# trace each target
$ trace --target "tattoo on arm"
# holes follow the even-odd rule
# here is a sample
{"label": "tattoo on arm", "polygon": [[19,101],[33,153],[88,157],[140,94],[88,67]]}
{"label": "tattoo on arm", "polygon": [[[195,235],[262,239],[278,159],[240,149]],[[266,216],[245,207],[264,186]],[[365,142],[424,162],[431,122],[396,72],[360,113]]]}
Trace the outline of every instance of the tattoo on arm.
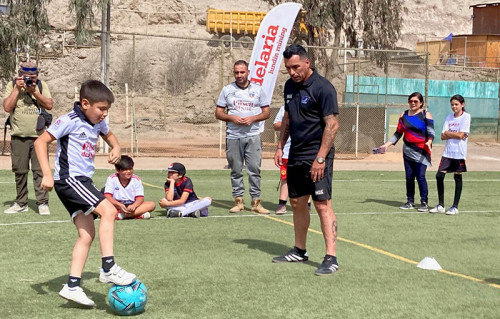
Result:
{"label": "tattoo on arm", "polygon": [[328,150],[333,146],[336,133],[338,129],[338,118],[336,114],[332,114],[324,117],[324,120],[326,124],[325,129],[323,133],[322,140],[322,148],[324,145],[327,150]]}
{"label": "tattoo on arm", "polygon": [[333,242],[335,243],[337,241],[338,225],[337,221],[335,221],[337,220],[333,221]]}
{"label": "tattoo on arm", "polygon": [[[282,147],[283,147],[288,139],[290,132],[290,125],[288,116],[284,116],[281,123],[280,135],[280,139],[282,143]],[[286,112],[285,115],[287,115]]]}

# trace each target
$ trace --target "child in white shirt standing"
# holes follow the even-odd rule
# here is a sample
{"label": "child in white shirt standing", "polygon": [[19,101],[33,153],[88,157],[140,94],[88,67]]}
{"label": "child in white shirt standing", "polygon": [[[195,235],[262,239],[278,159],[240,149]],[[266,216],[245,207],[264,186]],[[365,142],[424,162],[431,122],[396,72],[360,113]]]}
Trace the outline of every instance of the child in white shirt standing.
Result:
{"label": "child in white shirt standing", "polygon": [[459,213],[458,208],[462,190],[462,173],[467,171],[465,160],[467,152],[467,143],[470,130],[470,124],[471,118],[469,113],[465,112],[465,99],[460,95],[454,95],[450,100],[451,108],[454,113],[448,115],[443,126],[441,137],[442,140],[447,140],[436,176],[439,202],[436,207],[430,210],[430,213],[445,213],[444,202],[444,179],[446,173],[454,172],[455,188],[455,192],[453,205],[446,211],[446,215],[456,215]]}

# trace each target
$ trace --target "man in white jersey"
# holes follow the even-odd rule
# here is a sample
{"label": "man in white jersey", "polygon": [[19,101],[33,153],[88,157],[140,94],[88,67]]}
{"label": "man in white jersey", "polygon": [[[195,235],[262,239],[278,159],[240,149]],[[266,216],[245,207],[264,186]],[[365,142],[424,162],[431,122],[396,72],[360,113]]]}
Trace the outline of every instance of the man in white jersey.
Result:
{"label": "man in white jersey", "polygon": [[445,146],[436,177],[439,203],[436,207],[430,210],[430,213],[445,213],[444,202],[444,179],[446,173],[454,173],[455,187],[455,192],[453,205],[446,211],[446,215],[456,215],[459,213],[458,208],[462,190],[462,173],[467,172],[465,160],[467,153],[467,142],[470,129],[470,124],[471,118],[469,113],[465,112],[465,99],[460,95],[454,95],[450,100],[451,108],[453,112],[447,116],[442,130],[441,139],[446,141]]}
{"label": "man in white jersey", "polygon": [[265,99],[262,87],[248,80],[249,72],[247,62],[242,60],[235,61],[233,73],[236,80],[223,88],[219,96],[215,113],[217,119],[227,122],[226,141],[226,155],[231,172],[232,194],[234,198],[234,205],[229,212],[234,213],[244,210],[243,196],[244,188],[242,168],[245,163],[249,180],[249,190],[252,200],[252,211],[261,214],[269,214],[268,210],[262,207],[260,198],[261,194],[260,182],[261,183],[260,169],[262,157],[262,144],[260,136],[261,122],[270,117],[269,105],[264,103]]}

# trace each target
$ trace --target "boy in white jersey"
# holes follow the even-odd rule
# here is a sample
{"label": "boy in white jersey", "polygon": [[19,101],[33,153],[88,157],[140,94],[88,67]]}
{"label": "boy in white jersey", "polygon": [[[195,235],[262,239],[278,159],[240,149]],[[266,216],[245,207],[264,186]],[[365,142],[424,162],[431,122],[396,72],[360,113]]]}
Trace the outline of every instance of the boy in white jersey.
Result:
{"label": "boy in white jersey", "polygon": [[104,192],[105,197],[114,205],[117,211],[115,219],[117,220],[128,219],[150,219],[150,212],[154,210],[156,205],[151,201],[144,202],[144,189],[141,180],[137,175],[133,174],[134,170],[133,171],[134,164],[133,159],[128,156],[123,155],[120,160],[115,164],[116,172],[108,177],[105,185]]}
{"label": "boy in white jersey", "polygon": [[444,202],[444,179],[446,173],[454,172],[455,188],[455,192],[453,205],[446,212],[447,215],[455,215],[459,213],[458,206],[462,190],[462,173],[467,171],[465,162],[467,151],[467,141],[470,130],[470,123],[471,119],[470,114],[465,112],[465,99],[460,95],[454,95],[450,100],[452,112],[454,113],[447,116],[442,130],[441,139],[446,141],[445,146],[436,177],[439,202],[437,206],[429,211],[432,213],[445,213]]}
{"label": "boy in white jersey", "polygon": [[[111,282],[118,285],[128,285],[136,280],[136,276],[124,270],[115,263],[113,250],[114,228],[116,209],[95,186],[91,178],[95,170],[94,163],[97,142],[99,135],[104,139],[111,148],[108,163],[115,164],[120,158],[120,145],[104,120],[114,100],[112,92],[101,82],[94,80],[88,80],[82,84],[80,91],[80,101],[75,103],[73,111],[57,119],[35,142],[35,148],[43,174],[41,188],[48,191],[55,189],[58,196],[70,215],[72,220],[78,231],[78,238],[73,249],[71,265],[68,281],[59,293],[61,297],[92,308],[96,304],[87,297],[80,285],[82,272],[92,243],[95,236],[94,219],[99,215],[100,221],[98,229],[102,260],[102,265],[99,278],[100,282]],[[55,171],[53,176],[50,168],[48,154],[48,144],[58,139],[55,163]]]}

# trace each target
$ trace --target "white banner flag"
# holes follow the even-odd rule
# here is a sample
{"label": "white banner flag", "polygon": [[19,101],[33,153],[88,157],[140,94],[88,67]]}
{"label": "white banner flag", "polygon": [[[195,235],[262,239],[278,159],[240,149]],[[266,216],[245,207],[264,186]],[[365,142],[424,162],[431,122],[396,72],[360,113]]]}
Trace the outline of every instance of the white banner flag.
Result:
{"label": "white banner flag", "polygon": [[269,105],[271,101],[277,77],[282,59],[282,54],[286,47],[294,22],[301,7],[299,3],[285,3],[275,7],[267,13],[260,25],[255,41],[252,54],[249,65],[250,77],[250,81],[258,84],[263,87],[267,101],[265,105]]}

